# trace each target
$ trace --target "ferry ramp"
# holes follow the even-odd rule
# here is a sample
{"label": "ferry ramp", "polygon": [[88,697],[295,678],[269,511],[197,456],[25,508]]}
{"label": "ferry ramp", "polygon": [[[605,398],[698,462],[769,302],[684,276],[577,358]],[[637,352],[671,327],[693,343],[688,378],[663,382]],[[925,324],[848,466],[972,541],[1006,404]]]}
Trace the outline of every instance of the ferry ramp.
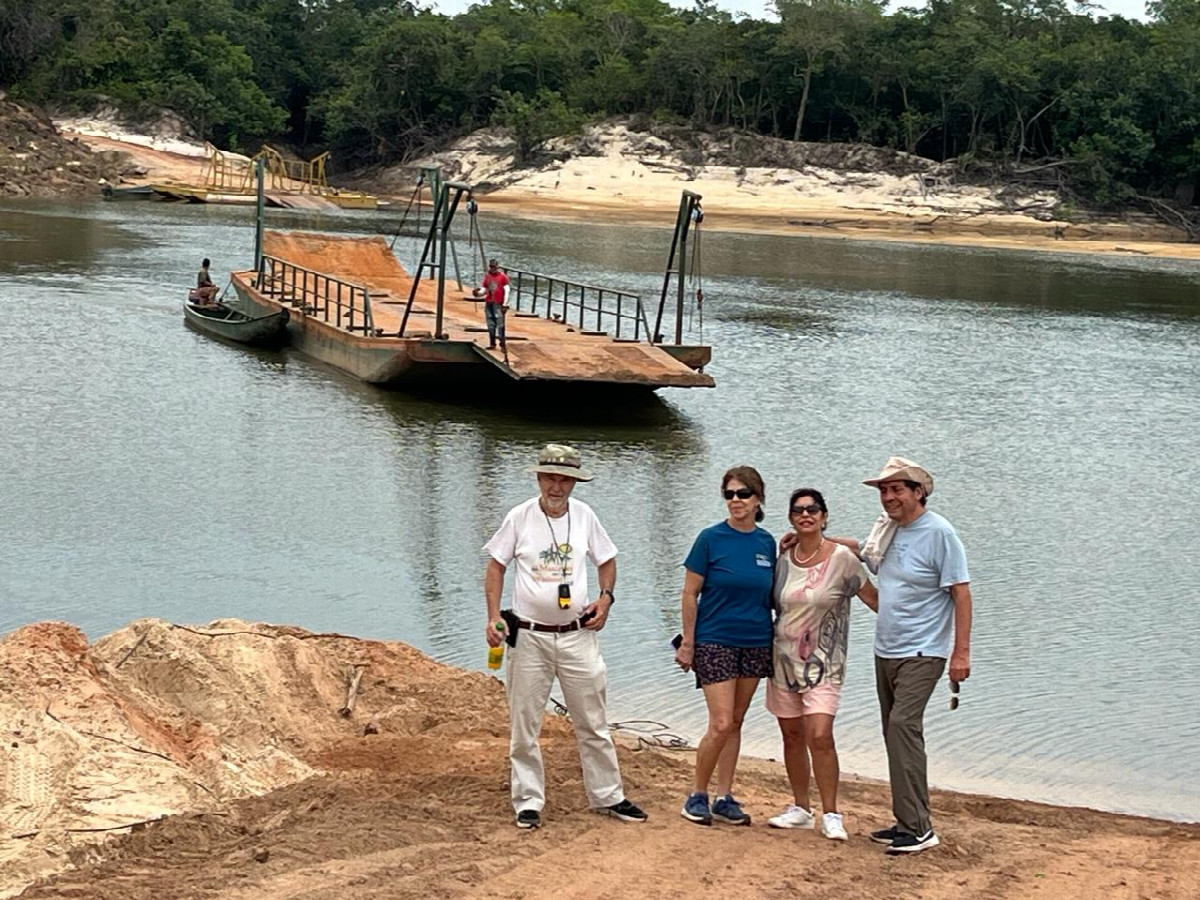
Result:
{"label": "ferry ramp", "polygon": [[662,350],[645,343],[618,343],[595,336],[583,336],[578,340],[558,338],[532,339],[519,335],[514,339],[510,332],[506,359],[504,349],[488,349],[477,344],[475,351],[519,381],[569,382],[639,385],[658,387],[710,387],[715,384],[711,376],[695,371]]}

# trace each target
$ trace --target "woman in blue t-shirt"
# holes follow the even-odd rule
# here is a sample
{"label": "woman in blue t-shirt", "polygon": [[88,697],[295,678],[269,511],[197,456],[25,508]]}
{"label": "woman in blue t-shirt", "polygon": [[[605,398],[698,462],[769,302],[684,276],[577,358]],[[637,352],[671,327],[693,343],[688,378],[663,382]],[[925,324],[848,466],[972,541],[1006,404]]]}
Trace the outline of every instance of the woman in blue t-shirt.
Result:
{"label": "woman in blue t-shirt", "polygon": [[[675,659],[684,671],[694,670],[698,687],[704,690],[709,723],[697,751],[694,786],[683,807],[682,817],[698,824],[711,825],[713,819],[737,825],[749,825],[751,820],[731,794],[740,747],[742,721],[761,678],[772,676],[772,592],[776,554],[774,537],[756,524],[763,519],[764,484],[760,474],[750,466],[736,466],[725,473],[721,487],[729,518],[700,532],[684,564],[686,569],[682,600],[682,640]],[[710,807],[708,788],[715,770],[717,783],[716,799]]]}

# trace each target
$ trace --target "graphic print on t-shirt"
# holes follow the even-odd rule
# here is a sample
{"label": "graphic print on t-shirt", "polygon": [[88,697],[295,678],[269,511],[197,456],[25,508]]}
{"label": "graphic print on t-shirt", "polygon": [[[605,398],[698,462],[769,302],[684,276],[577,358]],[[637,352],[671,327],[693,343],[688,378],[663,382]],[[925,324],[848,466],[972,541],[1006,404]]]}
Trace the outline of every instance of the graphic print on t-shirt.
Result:
{"label": "graphic print on t-shirt", "polygon": [[[840,616],[837,608],[823,611],[815,621],[816,592],[820,590],[829,568],[827,561],[807,569],[803,586],[784,601],[791,609],[809,609],[809,613],[798,620],[799,633],[793,640],[792,659],[785,658],[780,668],[787,680],[787,689],[794,692],[812,688],[821,683],[828,671],[844,669],[848,617]],[[801,664],[797,667],[793,659]]]}
{"label": "graphic print on t-shirt", "polygon": [[552,544],[538,554],[538,562],[532,569],[532,576],[537,582],[552,583],[571,583],[573,576],[573,548],[571,544],[565,542],[560,544]]}

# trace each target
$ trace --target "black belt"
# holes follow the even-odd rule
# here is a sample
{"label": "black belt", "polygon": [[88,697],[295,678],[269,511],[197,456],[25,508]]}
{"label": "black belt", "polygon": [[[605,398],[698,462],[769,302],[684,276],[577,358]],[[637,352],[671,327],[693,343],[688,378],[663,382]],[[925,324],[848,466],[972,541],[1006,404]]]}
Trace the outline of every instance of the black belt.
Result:
{"label": "black belt", "polygon": [[513,619],[517,628],[524,628],[532,631],[550,633],[566,633],[573,632],[582,628],[581,619],[576,619],[570,623],[559,625],[550,625],[532,622],[521,619],[514,616]]}

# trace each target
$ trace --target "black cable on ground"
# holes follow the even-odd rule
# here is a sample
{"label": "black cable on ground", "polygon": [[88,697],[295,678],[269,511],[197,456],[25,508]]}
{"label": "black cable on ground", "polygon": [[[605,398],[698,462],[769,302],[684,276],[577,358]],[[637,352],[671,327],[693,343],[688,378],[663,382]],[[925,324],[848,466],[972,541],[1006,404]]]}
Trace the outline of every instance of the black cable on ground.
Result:
{"label": "black cable on ground", "polygon": [[[633,733],[637,735],[637,749],[651,748],[670,750],[690,750],[695,749],[686,738],[669,731],[666,724],[650,720],[628,720],[623,722],[612,722],[608,723],[610,729],[615,732]],[[550,702],[556,715],[569,719],[569,711],[565,704],[551,696]]]}

